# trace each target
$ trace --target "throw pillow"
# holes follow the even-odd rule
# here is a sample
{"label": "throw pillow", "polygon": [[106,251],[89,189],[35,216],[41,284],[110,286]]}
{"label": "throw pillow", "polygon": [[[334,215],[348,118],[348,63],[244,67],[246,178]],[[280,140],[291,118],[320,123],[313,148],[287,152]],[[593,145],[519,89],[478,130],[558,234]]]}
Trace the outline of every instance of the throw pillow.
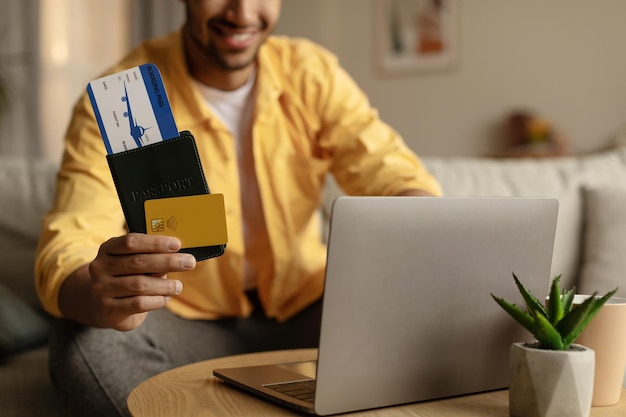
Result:
{"label": "throw pillow", "polygon": [[47,340],[49,328],[48,324],[45,319],[7,288],[0,283],[0,357],[7,356],[42,344]]}
{"label": "throw pillow", "polygon": [[579,293],[590,294],[596,291],[602,294],[619,287],[618,296],[626,296],[626,187],[605,186],[589,186],[583,189],[585,209],[584,243],[583,250],[583,264],[578,289]]}

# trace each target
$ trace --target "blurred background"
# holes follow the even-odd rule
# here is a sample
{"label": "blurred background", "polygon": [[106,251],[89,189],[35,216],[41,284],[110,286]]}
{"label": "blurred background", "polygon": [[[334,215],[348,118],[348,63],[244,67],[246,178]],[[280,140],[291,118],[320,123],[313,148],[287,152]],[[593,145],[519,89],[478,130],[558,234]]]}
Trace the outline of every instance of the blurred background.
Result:
{"label": "blurred background", "polygon": [[[444,65],[425,68],[418,65],[403,71],[380,70],[389,59],[381,49],[397,23],[389,10],[422,11],[436,3],[431,0],[283,0],[283,13],[275,33],[307,37],[330,49],[368,95],[383,118],[403,135],[410,146],[422,155],[437,156],[474,155],[500,156],[511,143],[510,123],[512,115],[528,114],[537,129],[550,129],[567,144],[565,153],[579,154],[600,151],[621,140],[621,132],[626,123],[626,51],[623,47],[626,35],[626,0],[589,1],[585,0],[448,0],[440,3],[454,8],[454,17],[445,24],[454,44],[452,60]],[[97,77],[143,39],[163,35],[180,27],[184,17],[184,4],[174,0],[0,0],[0,155],[39,157],[55,160],[60,159],[63,136],[73,105],[89,81]]]}

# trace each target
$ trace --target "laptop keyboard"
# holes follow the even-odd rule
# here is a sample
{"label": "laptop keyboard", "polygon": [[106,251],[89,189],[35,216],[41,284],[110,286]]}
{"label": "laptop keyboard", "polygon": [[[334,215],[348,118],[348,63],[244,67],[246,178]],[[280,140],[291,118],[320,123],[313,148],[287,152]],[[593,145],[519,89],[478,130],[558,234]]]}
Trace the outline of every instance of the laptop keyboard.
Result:
{"label": "laptop keyboard", "polygon": [[301,380],[282,383],[264,385],[268,388],[302,401],[313,402],[315,395],[316,383],[316,379],[311,379],[307,380]]}

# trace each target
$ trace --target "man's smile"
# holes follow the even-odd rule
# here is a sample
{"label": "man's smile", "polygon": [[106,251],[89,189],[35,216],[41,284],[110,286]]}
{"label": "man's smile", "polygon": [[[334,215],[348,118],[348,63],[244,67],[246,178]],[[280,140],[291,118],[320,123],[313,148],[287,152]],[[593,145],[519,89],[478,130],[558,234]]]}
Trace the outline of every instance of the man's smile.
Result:
{"label": "man's smile", "polygon": [[209,26],[217,40],[230,49],[245,49],[255,44],[259,36],[260,28],[234,28],[229,25],[219,24],[213,24]]}

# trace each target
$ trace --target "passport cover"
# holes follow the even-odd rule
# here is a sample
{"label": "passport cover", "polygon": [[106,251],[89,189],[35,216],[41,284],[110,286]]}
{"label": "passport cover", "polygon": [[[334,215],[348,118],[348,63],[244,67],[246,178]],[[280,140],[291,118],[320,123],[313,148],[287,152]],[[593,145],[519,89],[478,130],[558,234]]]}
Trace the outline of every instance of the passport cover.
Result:
{"label": "passport cover", "polygon": [[[107,155],[107,160],[125,217],[130,232],[147,233],[144,204],[146,200],[204,194],[209,194],[210,190],[206,182],[193,135],[187,131],[182,131],[178,137],[166,140],[123,152]],[[224,253],[225,244],[218,245],[184,248],[180,251],[192,254],[198,261],[219,256]]]}

